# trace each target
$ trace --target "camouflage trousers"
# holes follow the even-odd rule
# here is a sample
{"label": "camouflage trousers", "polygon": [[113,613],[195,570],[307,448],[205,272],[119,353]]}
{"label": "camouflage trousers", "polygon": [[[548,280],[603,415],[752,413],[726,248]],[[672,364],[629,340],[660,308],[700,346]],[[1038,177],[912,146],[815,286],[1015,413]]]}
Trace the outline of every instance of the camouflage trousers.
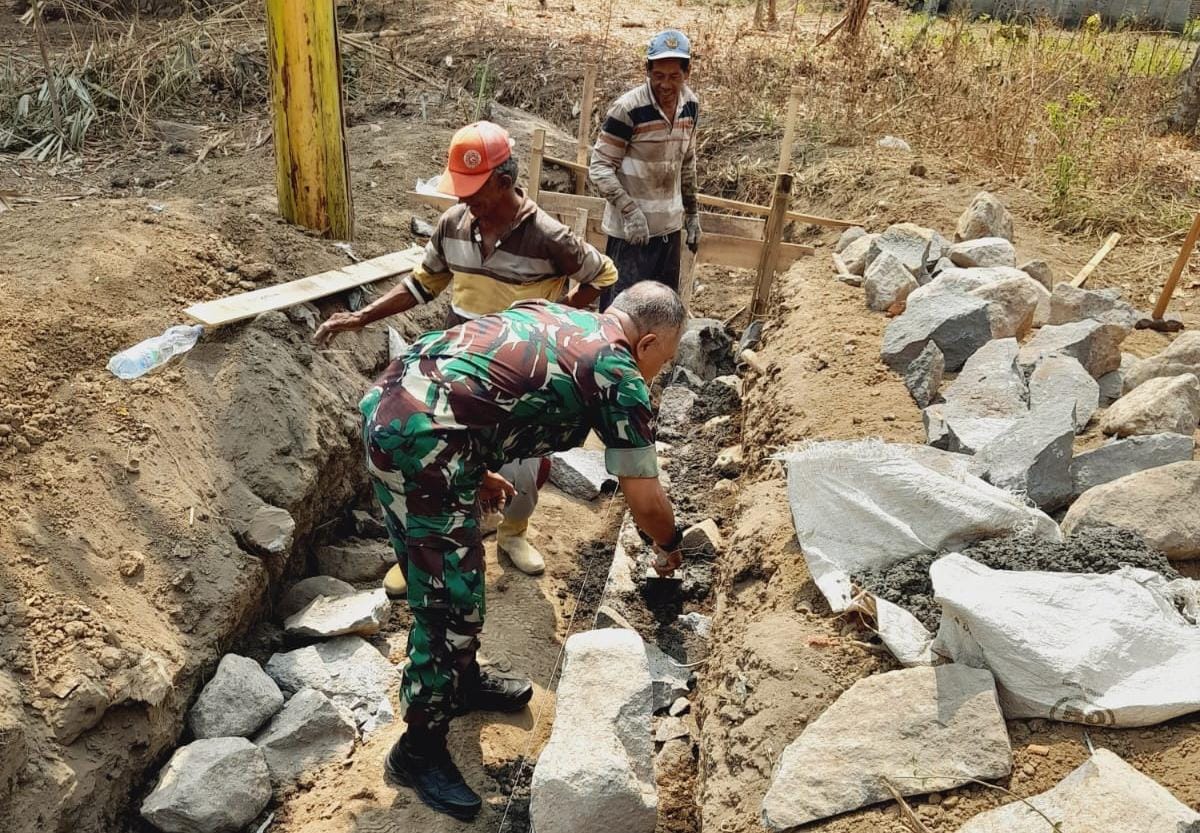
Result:
{"label": "camouflage trousers", "polygon": [[455,711],[461,683],[478,673],[476,654],[485,615],[484,556],[476,497],[485,469],[471,452],[469,433],[436,427],[425,413],[380,426],[373,419],[382,391],[375,387],[359,404],[363,414],[367,464],[376,498],[382,506],[391,543],[408,585],[408,599],[414,620],[408,636],[408,661],[401,682],[402,714],[411,729],[444,732]]}

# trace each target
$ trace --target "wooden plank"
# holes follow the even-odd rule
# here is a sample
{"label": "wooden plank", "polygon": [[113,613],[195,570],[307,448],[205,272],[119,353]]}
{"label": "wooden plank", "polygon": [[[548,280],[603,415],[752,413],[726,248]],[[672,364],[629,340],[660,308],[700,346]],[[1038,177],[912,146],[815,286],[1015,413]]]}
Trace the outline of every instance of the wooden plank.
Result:
{"label": "wooden plank", "polygon": [[577,236],[582,237],[586,236],[589,220],[589,212],[584,208],[577,209],[574,221],[570,224],[573,232]]}
{"label": "wooden plank", "polygon": [[700,212],[701,229],[704,234],[713,233],[746,238],[751,240],[762,241],[766,222],[755,218],[748,218],[705,212]]}
{"label": "wooden plank", "polygon": [[[576,149],[576,163],[587,166],[590,141],[591,121],[597,71],[596,65],[589,63],[585,71]],[[583,195],[586,189],[587,173],[585,168],[584,172],[576,171],[576,191],[577,195]]]}
{"label": "wooden plank", "polygon": [[588,168],[587,164],[548,155],[544,155],[543,159],[545,163],[560,166],[568,169],[577,174],[587,174]]}
{"label": "wooden plank", "polygon": [[272,124],[276,161],[276,180],[280,215],[289,221],[334,238],[351,239],[353,235],[353,205],[344,124],[341,61],[334,4],[331,0],[266,0],[267,47]]}
{"label": "wooden plank", "polygon": [[[765,216],[770,215],[770,207],[702,194],[698,198],[699,204],[711,207],[720,208]],[[865,225],[860,222],[835,219],[789,211],[787,215],[787,220],[837,228],[846,228]]]}
{"label": "wooden plank", "polygon": [[591,219],[601,220],[607,203],[603,198],[553,192],[542,192],[537,201],[540,207],[549,212],[573,215],[578,209],[583,208],[587,210]]}
{"label": "wooden plank", "polygon": [[765,315],[767,303],[778,265],[777,254],[786,221],[793,180],[791,174],[777,174],[772,201],[771,213],[768,218],[764,239],[761,248],[755,289],[751,306],[752,316],[756,318]]}
{"label": "wooden plank", "polygon": [[1074,287],[1079,288],[1084,284],[1091,274],[1100,264],[1121,238],[1120,233],[1112,233],[1101,247],[1091,259],[1071,282]]}
{"label": "wooden plank", "polygon": [[541,176],[545,146],[545,138],[546,132],[544,128],[536,128],[533,133],[531,152],[531,160],[528,175],[528,194],[535,202],[539,202]]}
{"label": "wooden plank", "polygon": [[1161,292],[1152,314],[1153,319],[1160,321],[1163,319],[1177,283],[1181,276],[1200,237],[1200,211],[1195,216],[1191,227],[1178,255],[1168,279]]}
{"label": "wooden plank", "polygon": [[[717,234],[705,234],[701,237],[697,262],[716,264],[732,268],[754,269],[759,266],[763,246],[763,242]],[[776,248],[776,265],[778,269],[785,269],[799,258],[814,255],[814,249],[808,246],[786,243],[779,243]]]}
{"label": "wooden plank", "polygon": [[781,145],[780,155],[777,173],[785,173],[789,171],[791,163],[792,147],[794,142],[796,122],[802,89],[797,85],[791,88],[788,105],[783,138]]}
{"label": "wooden plank", "polygon": [[207,327],[216,327],[252,317],[264,312],[278,310],[408,272],[421,262],[424,249],[420,246],[413,246],[408,249],[321,273],[297,280],[191,306],[183,311],[187,315]]}

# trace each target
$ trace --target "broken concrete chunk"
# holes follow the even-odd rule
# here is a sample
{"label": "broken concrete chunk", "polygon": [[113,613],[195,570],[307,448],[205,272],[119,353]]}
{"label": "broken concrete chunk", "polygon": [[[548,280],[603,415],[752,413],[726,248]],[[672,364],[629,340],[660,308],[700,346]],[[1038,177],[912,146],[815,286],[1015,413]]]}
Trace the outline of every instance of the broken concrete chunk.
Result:
{"label": "broken concrete chunk", "polygon": [[848,270],[852,275],[863,276],[865,272],[868,258],[874,242],[879,235],[866,234],[852,241],[840,254]]}
{"label": "broken concrete chunk", "polygon": [[1070,469],[1073,441],[1076,428],[1071,403],[1061,403],[1032,410],[978,451],[978,456],[984,471],[984,479],[996,486],[1025,496],[1044,511],[1052,511],[1069,502],[1072,492]]}
{"label": "broken concrete chunk", "polygon": [[1050,265],[1043,260],[1031,260],[1018,266],[1020,270],[1027,273],[1047,290],[1052,291],[1054,287],[1053,274]]}
{"label": "broken concrete chunk", "polygon": [[251,551],[261,555],[279,555],[287,552],[291,549],[296,522],[286,510],[272,506],[262,506],[254,513],[242,534],[243,541]]}
{"label": "broken concrete chunk", "polygon": [[1173,560],[1200,559],[1200,470],[1200,463],[1188,460],[1141,471],[1090,489],[1073,504],[1062,522],[1062,531],[1069,537],[1078,531],[1107,526],[1135,530],[1151,545]]}
{"label": "broken concrete chunk", "polygon": [[1141,471],[1193,459],[1194,441],[1192,436],[1169,433],[1162,433],[1115,440],[1074,457],[1071,464],[1071,473],[1075,497],[1093,488]]}
{"label": "broken concrete chunk", "polygon": [[785,749],[762,805],[762,821],[769,830],[781,831],[891,798],[890,784],[907,796],[949,789],[975,779],[1002,778],[1011,771],[1011,751],[991,672],[958,664],[935,667],[919,667],[868,676],[853,685]]}
{"label": "broken concrete chunk", "polygon": [[1097,749],[1089,759],[1050,790],[1022,801],[1016,801],[974,816],[957,833],[1048,833],[1052,825],[1066,833],[1137,831],[1141,833],[1186,833],[1200,829],[1200,815],[1172,795],[1168,790],[1127,763],[1109,750]]}
{"label": "broken concrete chunk", "polygon": [[395,556],[389,545],[383,542],[352,539],[340,545],[320,547],[316,553],[317,566],[320,573],[348,582],[367,582],[380,579],[395,562]]}
{"label": "broken concrete chunk", "polygon": [[834,247],[834,252],[839,254],[845,251],[848,246],[860,238],[867,234],[866,229],[859,227],[850,227],[843,231]]}
{"label": "broken concrete chunk", "polygon": [[946,371],[955,372],[961,368],[969,356],[990,340],[991,330],[987,301],[964,294],[947,293],[933,296],[915,302],[910,298],[904,313],[891,321],[885,330],[881,358],[890,367],[901,374],[920,353],[928,342],[933,341],[943,353]]}
{"label": "broken concrete chunk", "polygon": [[657,799],[653,762],[654,746],[651,734],[650,677],[641,637],[629,630],[605,629],[576,634],[567,640],[565,663],[556,698],[556,713],[552,733],[537,762],[532,776],[530,812],[534,828],[541,833],[653,833],[657,823]]}
{"label": "broken concrete chunk", "polygon": [[1054,287],[1051,299],[1051,311],[1049,323],[1055,325],[1090,319],[1117,325],[1131,330],[1142,316],[1133,306],[1121,300],[1120,291],[1113,289],[1089,290],[1075,287],[1069,282],[1063,282]]}
{"label": "broken concrete chunk", "polygon": [[988,237],[998,237],[1013,241],[1013,222],[1011,214],[999,199],[987,192],[980,192],[960,217],[956,227],[955,241],[959,242]]}
{"label": "broken concrete chunk", "polygon": [[692,732],[688,722],[681,717],[670,715],[658,720],[657,726],[654,731],[654,742],[659,743],[665,743],[678,738],[686,738],[691,736]]}
{"label": "broken concrete chunk", "polygon": [[305,688],[313,688],[325,694],[337,705],[352,712],[361,731],[366,734],[381,725],[391,722],[394,715],[388,696],[389,689],[399,681],[397,671],[377,649],[358,636],[344,636],[292,651],[273,655],[266,664],[266,671],[286,693],[293,694]]}
{"label": "broken concrete chunk", "polygon": [[1016,254],[1015,249],[1009,240],[999,237],[984,237],[964,241],[951,245],[947,256],[957,266],[965,268],[980,267],[1016,267]]}
{"label": "broken concrete chunk", "polygon": [[905,267],[912,277],[925,273],[933,231],[910,223],[902,223],[891,226],[873,240],[866,259],[866,270],[865,275],[869,278],[870,269],[882,255],[889,254]]}
{"label": "broken concrete chunk", "polygon": [[271,786],[267,765],[261,750],[245,738],[223,737],[196,741],[177,750],[160,773],[157,784],[140,807],[144,819],[166,833],[235,833],[242,830],[262,812],[271,799]]}
{"label": "broken concrete chunk", "polygon": [[1095,379],[1120,367],[1120,345],[1130,331],[1126,328],[1089,319],[1083,321],[1042,327],[1020,352],[1019,361],[1023,367],[1032,368],[1045,356],[1057,353],[1075,357]]}
{"label": "broken concrete chunk", "polygon": [[865,296],[868,308],[878,312],[887,311],[905,302],[908,296],[918,285],[914,276],[905,263],[885,249],[867,268],[864,281]]}
{"label": "broken concrete chunk", "polygon": [[1191,331],[1180,334],[1165,350],[1155,356],[1138,361],[1131,362],[1129,368],[1122,367],[1125,383],[1124,389],[1127,393],[1150,379],[1192,374],[1200,376],[1200,331]]}
{"label": "broken concrete chunk", "polygon": [[1100,385],[1074,357],[1054,354],[1041,358],[1029,378],[1030,409],[1040,410],[1064,403],[1074,403],[1075,418],[1077,433],[1082,432],[1100,405]]}
{"label": "broken concrete chunk", "polygon": [[188,715],[188,724],[196,738],[203,739],[221,737],[249,737],[283,706],[284,698],[278,686],[255,660],[235,654],[226,654],[221,660],[214,676],[205,686]]}
{"label": "broken concrete chunk", "polygon": [[943,379],[945,366],[943,354],[934,342],[930,341],[914,361],[910,363],[904,374],[905,385],[919,408],[925,409],[936,399]]}
{"label": "broken concrete chunk", "polygon": [[320,596],[314,599],[303,609],[287,619],[284,624],[285,631],[292,635],[326,638],[350,634],[371,635],[379,632],[390,613],[391,605],[383,588],[339,596]]}
{"label": "broken concrete chunk", "polygon": [[1041,299],[1041,286],[1030,278],[1022,276],[991,283],[971,291],[973,295],[989,302],[989,319],[991,323],[992,337],[996,339],[1013,338],[1023,338],[1033,326],[1037,309]]}
{"label": "broken concrete chunk", "polygon": [[296,583],[283,595],[277,608],[278,615],[285,620],[306,607],[315,599],[321,596],[336,597],[349,595],[356,592],[355,586],[330,576],[312,576]]}
{"label": "broken concrete chunk", "polygon": [[652,705],[654,713],[667,710],[675,700],[688,694],[691,674],[689,670],[652,643],[645,643],[645,649],[649,670],[653,686]]}
{"label": "broken concrete chunk", "polygon": [[277,785],[292,783],[306,772],[330,762],[345,759],[353,748],[357,733],[355,722],[348,714],[338,709],[330,699],[316,689],[306,688],[296,693],[284,708],[253,741],[263,752],[273,783]]}
{"label": "broken concrete chunk", "polygon": [[590,449],[577,448],[562,452],[555,453],[551,458],[550,480],[557,487],[568,494],[583,500],[593,500],[601,494],[615,490],[617,483],[616,478],[607,472],[603,451]]}
{"label": "broken concrete chunk", "polygon": [[1123,437],[1137,435],[1163,433],[1192,434],[1200,421],[1200,378],[1192,374],[1178,376],[1154,378],[1140,385],[1115,403],[1105,413],[1099,425],[1104,434]]}

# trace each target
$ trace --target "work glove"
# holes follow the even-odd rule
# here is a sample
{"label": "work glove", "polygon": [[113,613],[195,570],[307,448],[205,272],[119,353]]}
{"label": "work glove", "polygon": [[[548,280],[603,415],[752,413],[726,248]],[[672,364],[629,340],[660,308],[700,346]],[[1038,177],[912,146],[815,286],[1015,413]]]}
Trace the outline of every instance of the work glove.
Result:
{"label": "work glove", "polygon": [[629,244],[641,246],[647,243],[650,235],[647,221],[642,210],[635,205],[631,205],[630,209],[623,214],[623,223],[625,239]]}
{"label": "work glove", "polygon": [[693,254],[697,253],[702,232],[698,214],[686,214],[684,224],[686,245]]}

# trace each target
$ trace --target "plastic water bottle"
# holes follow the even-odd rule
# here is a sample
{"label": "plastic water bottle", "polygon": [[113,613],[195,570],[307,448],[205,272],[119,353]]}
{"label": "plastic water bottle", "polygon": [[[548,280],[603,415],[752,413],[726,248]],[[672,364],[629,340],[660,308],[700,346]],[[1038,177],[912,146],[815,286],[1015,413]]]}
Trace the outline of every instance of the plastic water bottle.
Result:
{"label": "plastic water bottle", "polygon": [[147,339],[113,356],[107,366],[114,375],[125,380],[138,378],[151,370],[168,362],[172,357],[186,352],[194,346],[204,331],[201,325],[179,325],[170,327],[161,335]]}

